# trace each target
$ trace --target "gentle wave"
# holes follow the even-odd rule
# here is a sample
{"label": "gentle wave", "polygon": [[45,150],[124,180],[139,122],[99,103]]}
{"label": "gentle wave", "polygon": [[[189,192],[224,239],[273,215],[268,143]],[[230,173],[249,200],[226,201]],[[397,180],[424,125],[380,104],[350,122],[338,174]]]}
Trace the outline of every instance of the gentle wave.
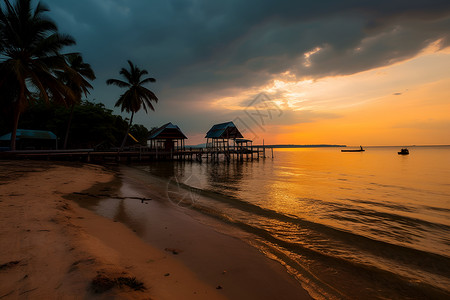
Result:
{"label": "gentle wave", "polygon": [[[291,221],[285,226],[289,227],[293,224],[308,224],[309,229],[313,228],[322,230],[319,234],[315,233],[316,244],[312,244],[313,238],[308,239],[309,244],[303,244],[296,241],[285,240],[291,234],[281,235],[274,235],[270,230],[270,225],[267,230],[261,226],[253,226],[241,220],[237,220],[219,211],[214,210],[209,206],[194,205],[195,209],[209,215],[236,226],[261,238],[267,243],[275,245],[277,249],[283,249],[289,253],[294,253],[308,259],[323,262],[330,268],[344,270],[349,273],[355,272],[369,280],[381,278],[385,281],[388,276],[390,283],[395,282],[396,289],[407,288],[413,291],[411,295],[423,297],[432,294],[438,298],[444,298],[449,295],[445,289],[448,282],[444,278],[449,274],[448,266],[450,262],[449,258],[405,247],[389,244],[322,225],[279,214],[275,212],[266,210],[261,216],[278,216],[277,220],[281,219]],[[358,261],[353,254],[343,251],[339,252],[339,247],[335,245],[333,252],[327,252],[330,242],[327,237],[318,238],[325,232],[332,234],[334,238],[339,237],[347,243],[351,243],[355,247],[355,251],[365,251],[364,258],[370,254],[375,255],[379,259],[390,260],[397,265],[401,262],[404,266],[403,276],[382,268],[376,268],[367,261]],[[412,278],[407,276],[418,268],[422,269],[422,277],[431,283],[422,282],[416,284],[416,288],[411,287]],[[280,256],[283,261],[302,274],[307,268],[298,263],[292,264],[292,260],[286,260],[284,256]],[[320,281],[320,286],[329,285]],[[384,253],[383,257],[379,257],[380,253]],[[444,279],[439,279],[441,275]]]}
{"label": "gentle wave", "polygon": [[249,242],[271,257],[280,261],[292,273],[309,283],[314,282],[324,293],[322,298],[377,298],[450,299],[450,239],[449,234],[450,192],[446,187],[446,166],[436,157],[447,157],[450,153],[450,148],[441,149],[427,148],[414,151],[415,156],[398,158],[391,148],[369,150],[364,155],[344,156],[332,149],[282,152],[277,159],[252,163],[221,163],[215,164],[177,163],[159,164],[147,166],[146,170],[154,175],[179,178],[179,185],[201,196],[192,208],[233,225],[253,235],[254,239]]}
{"label": "gentle wave", "polygon": [[[399,285],[407,287],[414,278],[409,276],[413,271],[416,277],[421,277],[420,287],[434,293],[446,295],[445,288],[448,282],[444,279],[449,276],[450,257],[445,256],[399,245],[392,244],[319,223],[309,221],[295,216],[283,214],[269,209],[263,208],[248,202],[213,191],[196,188],[185,184],[179,183],[184,188],[219,202],[231,205],[241,211],[242,217],[238,219],[220,209],[215,209],[210,203],[206,206],[197,203],[192,208],[236,226],[248,232],[256,235],[264,240],[288,251],[315,260],[326,261],[335,268],[354,268],[359,273],[364,272],[368,276],[373,278],[379,276],[385,277],[389,275]],[[300,226],[303,232],[296,239],[292,239],[292,226]],[[389,268],[374,267],[375,261],[383,259]],[[423,222],[424,224],[448,229],[445,225]],[[398,270],[403,269],[401,275],[388,271],[393,268]],[[391,218],[402,218],[400,215],[385,214]],[[403,218],[413,224],[416,219]],[[259,220],[253,224],[249,224],[249,219]],[[283,233],[279,228],[289,228]],[[442,291],[437,287],[433,287],[433,284],[442,287]],[[417,274],[418,267],[423,274]],[[284,226],[280,226],[280,222],[285,222]],[[364,254],[354,255],[360,251]],[[309,241],[305,245],[304,240]]]}

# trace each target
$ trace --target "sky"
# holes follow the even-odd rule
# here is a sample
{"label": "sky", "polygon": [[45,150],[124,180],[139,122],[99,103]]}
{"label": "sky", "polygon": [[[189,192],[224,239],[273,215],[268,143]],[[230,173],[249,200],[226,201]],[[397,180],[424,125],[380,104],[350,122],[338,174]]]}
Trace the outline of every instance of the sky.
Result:
{"label": "sky", "polygon": [[78,44],[64,50],[81,52],[85,61],[91,65],[97,76],[88,100],[103,103],[117,114],[121,111],[113,106],[124,90],[105,83],[108,78],[120,78],[119,71],[130,59],[157,81],[146,86],[160,98],[153,111],[136,113],[134,121],[149,128],[171,122],[178,125],[188,137],[187,144],[205,143],[204,135],[213,124],[233,121],[246,138],[252,139],[257,144],[296,144],[397,145],[450,144],[450,0],[377,0],[256,1],[166,0],[42,0],[50,9],[48,16],[56,22],[61,33],[71,34]]}

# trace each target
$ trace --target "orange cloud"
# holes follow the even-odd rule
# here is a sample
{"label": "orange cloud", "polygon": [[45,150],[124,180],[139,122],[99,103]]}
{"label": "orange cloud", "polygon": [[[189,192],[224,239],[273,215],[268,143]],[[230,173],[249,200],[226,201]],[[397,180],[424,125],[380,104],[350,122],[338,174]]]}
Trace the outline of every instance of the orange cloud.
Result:
{"label": "orange cloud", "polygon": [[448,112],[450,111],[450,89],[450,78],[437,82],[424,85],[405,92],[400,95],[390,95],[382,97],[364,105],[355,106],[339,110],[340,117],[333,119],[322,120],[318,122],[305,123],[286,126],[272,126],[265,135],[270,136],[271,143],[292,144],[319,144],[323,143],[357,145],[400,145],[423,144],[450,144],[450,120]]}

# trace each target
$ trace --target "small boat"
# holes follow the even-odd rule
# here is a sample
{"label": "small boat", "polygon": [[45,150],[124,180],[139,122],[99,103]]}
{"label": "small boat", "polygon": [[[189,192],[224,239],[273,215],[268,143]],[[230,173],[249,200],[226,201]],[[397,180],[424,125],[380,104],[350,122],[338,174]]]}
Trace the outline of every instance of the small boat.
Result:
{"label": "small boat", "polygon": [[361,145],[360,148],[361,149],[342,149],[341,152],[363,152],[365,151],[362,147]]}
{"label": "small boat", "polygon": [[406,148],[402,148],[400,152],[397,153],[400,155],[408,155],[409,154],[409,150]]}

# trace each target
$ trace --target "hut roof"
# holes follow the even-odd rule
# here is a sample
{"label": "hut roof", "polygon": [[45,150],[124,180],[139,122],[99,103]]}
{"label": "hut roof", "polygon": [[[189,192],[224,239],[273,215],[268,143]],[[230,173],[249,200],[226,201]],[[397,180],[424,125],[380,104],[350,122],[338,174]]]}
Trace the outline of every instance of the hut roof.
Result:
{"label": "hut roof", "polygon": [[[52,131],[35,130],[17,129],[16,134],[16,140],[25,139],[38,139],[55,140],[58,138],[57,137]],[[11,132],[0,137],[0,140],[4,140],[3,141],[12,139],[11,138]]]}
{"label": "hut roof", "polygon": [[205,137],[206,138],[217,138],[230,139],[243,138],[242,134],[239,131],[235,125],[232,121],[228,122],[214,125],[207,133]]}
{"label": "hut roof", "polygon": [[170,122],[150,132],[150,135],[148,139],[187,139],[187,138],[182,132],[178,126],[173,124]]}

